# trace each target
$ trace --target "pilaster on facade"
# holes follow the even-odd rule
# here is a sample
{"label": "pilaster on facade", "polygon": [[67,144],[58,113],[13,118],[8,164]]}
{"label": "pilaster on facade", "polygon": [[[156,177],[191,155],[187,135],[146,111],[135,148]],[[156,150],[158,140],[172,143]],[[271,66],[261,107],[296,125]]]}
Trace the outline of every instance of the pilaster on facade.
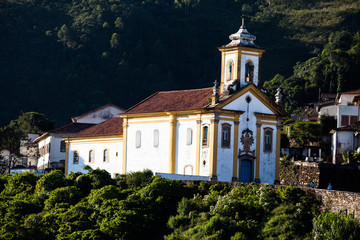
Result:
{"label": "pilaster on facade", "polygon": [[261,128],[262,124],[258,122],[260,121],[258,119],[256,125],[257,130],[256,137],[256,164],[255,173],[255,177],[254,181],[257,183],[260,183],[260,150],[261,132]]}
{"label": "pilaster on facade", "polygon": [[66,147],[65,148],[65,175],[66,177],[68,173],[69,157],[69,140],[67,140],[69,139],[65,140]]}
{"label": "pilaster on facade", "polygon": [[211,125],[210,128],[210,157],[209,176],[211,181],[217,181],[217,158],[218,138],[218,128],[219,118],[217,113],[214,113],[213,117],[210,120]]}
{"label": "pilaster on facade", "polygon": [[127,162],[127,134],[128,120],[127,118],[123,118],[123,149],[122,166],[122,174],[126,174]]}
{"label": "pilaster on facade", "polygon": [[176,170],[176,125],[177,121],[176,119],[176,115],[172,114],[170,114],[169,119],[169,124],[170,124],[169,128],[170,132],[169,137],[169,173],[173,174],[177,173],[175,172]]}
{"label": "pilaster on facade", "polygon": [[275,179],[274,184],[280,184],[280,150],[281,136],[281,132],[282,128],[280,120],[278,120],[278,124],[276,130],[276,158],[275,165],[276,163],[275,170]]}
{"label": "pilaster on facade", "polygon": [[235,116],[234,125],[234,135],[233,144],[234,142],[233,151],[233,166],[232,181],[238,181],[238,165],[237,167],[238,159],[238,151],[239,133],[239,116],[241,115],[237,115]]}
{"label": "pilaster on facade", "polygon": [[201,114],[198,114],[196,122],[196,155],[195,160],[196,158],[195,167],[195,175],[198,176],[199,176],[200,168],[200,152],[201,130]]}

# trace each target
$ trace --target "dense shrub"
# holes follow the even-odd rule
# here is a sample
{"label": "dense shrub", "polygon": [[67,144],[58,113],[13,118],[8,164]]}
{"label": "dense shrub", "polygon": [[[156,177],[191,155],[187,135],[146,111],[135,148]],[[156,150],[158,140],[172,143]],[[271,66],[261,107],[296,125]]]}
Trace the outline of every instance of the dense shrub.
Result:
{"label": "dense shrub", "polygon": [[59,170],[54,170],[56,171],[52,171],[49,173],[44,175],[37,181],[36,188],[37,191],[51,191],[57,188],[64,187],[66,184],[65,178],[63,173]]}
{"label": "dense shrub", "polygon": [[346,239],[351,240],[360,239],[360,228],[358,220],[357,220],[350,216],[345,216],[339,213],[323,212],[313,219],[313,230],[312,232],[315,240],[325,240],[329,239],[336,240],[341,240]]}
{"label": "dense shrub", "polygon": [[16,174],[13,176],[8,178],[8,182],[5,184],[5,188],[4,193],[7,195],[15,195],[19,193],[28,193],[30,194],[34,192],[37,181],[39,178],[39,176],[34,174],[34,173],[27,172],[25,173],[20,174]]}
{"label": "dense shrub", "polygon": [[[302,239],[314,236],[318,239],[355,239],[359,237],[359,227],[354,219],[338,215],[320,215],[314,219],[314,216],[319,214],[319,203],[312,195],[294,187],[274,189],[267,185],[249,184],[245,186],[231,187],[224,183],[203,182],[198,185],[194,183],[188,186],[179,181],[166,180],[158,176],[152,176],[149,171],[124,175],[113,181],[107,172],[96,169],[86,174],[76,173],[65,178],[54,171],[39,178],[35,175],[26,173],[7,177],[6,188],[0,196],[0,239],[37,239],[41,240],[54,239],[62,240],[89,239],[170,239],[229,239],[233,240],[254,239]],[[15,184],[20,186],[23,192],[16,191]],[[37,191],[33,191],[37,185]],[[54,183],[49,182],[53,179]]]}

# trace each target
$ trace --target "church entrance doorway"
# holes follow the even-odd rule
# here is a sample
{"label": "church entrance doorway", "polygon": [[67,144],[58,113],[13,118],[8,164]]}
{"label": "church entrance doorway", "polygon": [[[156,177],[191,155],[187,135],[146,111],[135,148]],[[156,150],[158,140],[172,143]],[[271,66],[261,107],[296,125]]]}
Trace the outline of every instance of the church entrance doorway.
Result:
{"label": "church entrance doorway", "polygon": [[250,160],[241,160],[240,178],[240,182],[245,182],[249,183],[252,182],[252,173],[251,175],[252,169],[252,161]]}

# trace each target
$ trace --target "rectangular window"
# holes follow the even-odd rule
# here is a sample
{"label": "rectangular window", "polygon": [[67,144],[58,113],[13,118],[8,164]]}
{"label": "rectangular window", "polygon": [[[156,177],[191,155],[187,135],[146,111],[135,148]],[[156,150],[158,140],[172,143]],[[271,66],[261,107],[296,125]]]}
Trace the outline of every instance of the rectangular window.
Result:
{"label": "rectangular window", "polygon": [[202,135],[202,145],[203,147],[207,147],[208,145],[208,139],[209,135],[208,137],[209,133],[208,130],[208,126],[204,126],[203,128]]}
{"label": "rectangular window", "polygon": [[358,116],[350,116],[350,124],[353,124],[358,121]]}
{"label": "rectangular window", "polygon": [[341,118],[341,126],[345,126],[349,125],[349,116],[347,115],[342,115]]}
{"label": "rectangular window", "polygon": [[140,148],[141,146],[141,131],[136,131],[136,138],[135,141],[136,139],[135,145],[136,143],[136,148]]}
{"label": "rectangular window", "polygon": [[90,150],[89,153],[89,163],[93,163],[94,161],[94,150]]}
{"label": "rectangular window", "polygon": [[109,160],[109,153],[108,149],[105,149],[103,153],[103,162],[108,162]]}
{"label": "rectangular window", "polygon": [[191,145],[192,143],[192,129],[191,128],[187,128],[187,134],[186,143],[187,145]]}
{"label": "rectangular window", "polygon": [[223,124],[222,127],[222,142],[221,146],[224,148],[230,148],[230,135],[231,125],[227,124]]}
{"label": "rectangular window", "polygon": [[78,164],[79,162],[79,156],[78,151],[74,151],[73,154],[73,164]]}
{"label": "rectangular window", "polygon": [[273,134],[272,129],[268,128],[269,129],[265,129],[264,138],[264,152],[271,152],[272,150],[272,140]]}
{"label": "rectangular window", "polygon": [[158,147],[159,145],[159,130],[157,129],[155,129],[153,135],[153,139],[154,137],[153,141],[153,145],[154,147]]}
{"label": "rectangular window", "polygon": [[64,140],[60,142],[60,152],[65,152],[66,150],[66,145]]}

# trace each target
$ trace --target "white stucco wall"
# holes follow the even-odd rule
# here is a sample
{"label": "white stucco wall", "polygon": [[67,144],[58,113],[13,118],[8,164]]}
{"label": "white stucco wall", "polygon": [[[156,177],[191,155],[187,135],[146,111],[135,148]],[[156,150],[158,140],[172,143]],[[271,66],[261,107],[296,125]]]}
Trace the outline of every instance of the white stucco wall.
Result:
{"label": "white stucco wall", "polygon": [[341,117],[342,115],[353,116],[359,116],[359,106],[347,105],[338,105],[338,114],[337,123],[337,127],[341,127]]}
{"label": "white stucco wall", "polygon": [[229,82],[228,80],[227,82],[227,62],[230,60],[232,60],[234,65],[233,66],[233,78],[229,80],[233,80],[236,79],[237,73],[238,68],[237,67],[236,52],[234,51],[230,51],[232,52],[226,52],[224,59],[223,67],[223,71],[224,77],[223,75],[224,82],[225,84]]}
{"label": "white stucco wall", "polygon": [[[253,116],[255,112],[267,114],[275,114],[268,108],[250,92],[247,92],[238,98],[227,105],[223,107],[223,109],[228,110],[247,111],[247,106],[246,97],[249,96],[251,97],[251,101],[249,104],[249,116]],[[246,111],[243,115],[245,114],[246,116]]]}
{"label": "white stucco wall", "polygon": [[[260,113],[269,114],[273,115],[274,113],[268,108],[251,93],[247,92],[237,99],[225,106],[223,109],[229,110],[233,110],[244,111],[239,120],[239,142],[238,146],[241,151],[244,147],[240,140],[243,132],[247,128],[253,132],[254,143],[251,145],[250,150],[256,152],[256,148],[257,130],[256,125],[257,119],[254,113]],[[277,131],[274,120],[272,124],[268,124],[264,123],[261,125],[260,148],[260,181],[263,183],[268,183],[273,184],[275,179],[276,149],[276,131]],[[265,127],[273,128],[273,133],[272,152],[263,152],[264,148],[263,143],[264,139],[264,129]],[[247,103],[245,99],[247,96],[251,96],[251,101],[249,104],[249,108],[247,108]],[[227,169],[223,169],[221,175],[225,176],[225,173],[231,172]],[[255,178],[256,165],[256,161],[255,160],[253,168],[254,170],[253,175]],[[219,180],[224,179],[225,178],[217,176]],[[231,167],[232,165],[232,154],[231,156]],[[238,176],[239,178],[239,170],[237,170]],[[219,139],[220,145],[221,143],[221,139]],[[226,154],[230,156],[230,153]],[[220,131],[222,129],[219,127]],[[221,133],[218,134],[221,136]],[[247,122],[247,118],[249,119]],[[239,160],[238,165],[239,167]],[[233,135],[233,129],[232,132]]]}
{"label": "white stucco wall", "polygon": [[97,124],[102,122],[110,118],[117,116],[121,113],[123,112],[123,111],[119,109],[112,106],[109,106],[103,109],[99,109],[99,110],[85,115],[75,119],[79,123],[90,123]]}
{"label": "white stucco wall", "polygon": [[[144,120],[140,121],[139,119],[136,124],[135,121],[129,121],[127,131],[127,167],[126,172],[141,171],[145,169],[150,169],[154,172],[159,172],[168,173],[169,169],[169,162],[170,124],[168,118],[161,118],[157,119],[152,119],[151,122]],[[154,138],[153,135],[155,128],[159,130],[159,147],[154,147],[153,142]],[[141,147],[136,148],[136,131],[141,131]],[[152,122],[154,121],[160,121],[158,122]]]}
{"label": "white stucco wall", "polygon": [[[273,184],[275,180],[276,157],[276,137],[277,131],[276,126],[272,125],[270,125],[262,124],[261,128],[260,149],[260,181],[262,183],[266,183]],[[265,145],[264,136],[265,132],[264,131],[265,128],[270,128],[273,130],[272,139],[272,148],[271,152],[265,152],[264,149],[264,143]]]}
{"label": "white stucco wall", "polygon": [[352,101],[354,97],[355,96],[358,94],[341,94],[341,95],[338,101],[339,101],[339,104],[343,105],[352,104]]}
{"label": "white stucco wall", "polygon": [[[224,120],[220,120],[219,122],[218,133],[217,156],[217,173],[218,181],[232,181],[233,161],[234,138],[234,122],[230,120],[228,121]],[[231,126],[230,137],[230,148],[222,147],[222,125],[224,124],[228,124]],[[239,141],[239,138],[236,140]]]}
{"label": "white stucco wall", "polygon": [[61,152],[60,149],[61,145],[61,141],[63,141],[63,138],[59,136],[51,136],[50,157],[50,163],[54,162],[58,162],[61,160],[65,160],[65,156],[66,154],[65,152]]}
{"label": "white stucco wall", "polygon": [[[178,174],[195,175],[196,167],[196,149],[197,125],[195,116],[193,117],[182,117],[178,119],[177,126],[176,143],[177,141],[176,148],[176,173]],[[192,141],[191,145],[187,145],[187,130],[188,128],[192,129]]]}
{"label": "white stucco wall", "polygon": [[353,151],[354,145],[354,133],[350,131],[338,131],[334,137],[336,137],[337,142],[336,145],[336,154],[341,154],[344,152],[346,152]]}
{"label": "white stucco wall", "polygon": [[[104,141],[94,140],[90,142],[70,142],[69,147],[68,173],[73,172],[81,172],[86,173],[87,171],[83,169],[87,164],[94,169],[99,168],[108,171],[113,178],[116,173],[121,174],[122,172],[122,160],[123,144],[122,140],[112,140]],[[79,155],[79,163],[74,165],[73,160],[73,155],[74,151],[78,151]],[[104,163],[103,158],[103,151],[108,148],[109,154],[109,161]],[[94,159],[95,159],[93,163],[89,163],[89,153],[90,149],[94,151]]]}
{"label": "white stucco wall", "polygon": [[[37,168],[39,169],[43,169],[48,167],[50,154],[48,153],[47,153],[44,155],[39,157],[37,163]],[[39,149],[40,152],[40,149],[51,142],[51,136],[49,136],[44,139],[40,141],[39,141],[38,145]],[[51,145],[50,147],[50,152],[51,150]]]}
{"label": "white stucco wall", "polygon": [[338,105],[329,105],[331,106],[322,107],[319,112],[320,116],[330,116],[337,117],[337,111],[338,113],[337,106]]}
{"label": "white stucco wall", "polygon": [[[202,115],[202,118],[206,118],[201,120],[201,124],[200,141],[200,156],[199,171],[199,175],[202,176],[209,176],[210,156],[210,140],[212,136],[211,135],[211,126],[209,118],[213,116],[210,114],[208,115]],[[204,126],[208,126],[209,128],[209,136],[208,140],[209,142],[208,146],[202,146],[203,133],[202,129]]]}

